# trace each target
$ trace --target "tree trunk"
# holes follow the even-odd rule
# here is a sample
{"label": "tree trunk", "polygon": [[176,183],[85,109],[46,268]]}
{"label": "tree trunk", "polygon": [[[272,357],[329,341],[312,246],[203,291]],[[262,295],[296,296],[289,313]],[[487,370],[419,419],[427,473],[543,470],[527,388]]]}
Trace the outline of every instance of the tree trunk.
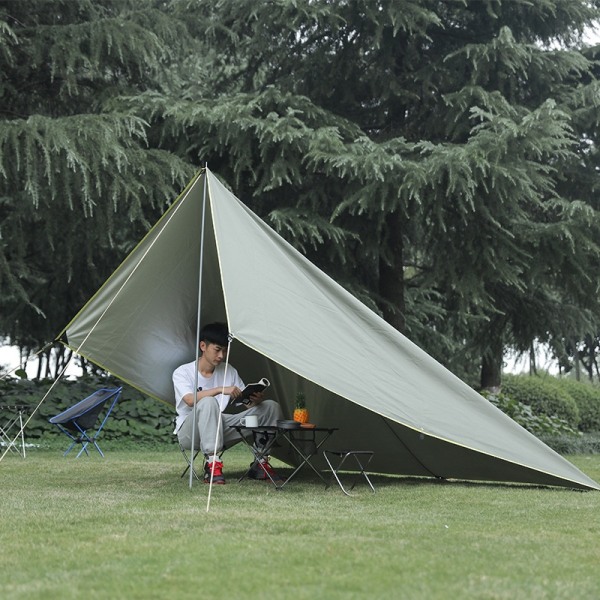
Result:
{"label": "tree trunk", "polygon": [[481,376],[481,388],[485,390],[498,391],[501,386],[501,382],[504,348],[502,333],[491,328],[490,335],[490,345],[487,351],[482,355]]}
{"label": "tree trunk", "polygon": [[533,341],[530,345],[529,355],[530,373],[531,376],[537,375],[536,355],[534,346]]}
{"label": "tree trunk", "polygon": [[383,318],[400,332],[405,334],[405,309],[404,286],[403,254],[402,222],[398,213],[389,213],[386,218],[386,231],[389,251],[392,258],[391,264],[382,257],[379,261],[379,294],[385,302],[382,308]]}
{"label": "tree trunk", "polygon": [[576,381],[581,381],[581,369],[579,352],[576,340],[573,343],[573,355],[574,359],[575,373]]}

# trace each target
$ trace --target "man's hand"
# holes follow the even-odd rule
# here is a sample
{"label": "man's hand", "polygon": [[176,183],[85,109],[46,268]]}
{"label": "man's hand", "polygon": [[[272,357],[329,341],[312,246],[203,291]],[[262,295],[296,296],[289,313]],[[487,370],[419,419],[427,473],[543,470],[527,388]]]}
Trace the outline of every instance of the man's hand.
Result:
{"label": "man's hand", "polygon": [[223,391],[225,395],[229,395],[232,400],[236,400],[241,394],[242,392],[239,387],[235,386],[228,386],[223,389]]}
{"label": "man's hand", "polygon": [[250,396],[249,399],[249,403],[246,405],[249,407],[253,407],[258,405],[263,402],[264,398],[264,393],[262,392],[256,392]]}
{"label": "man's hand", "polygon": [[[213,397],[223,393],[230,396],[230,398],[234,400],[238,398],[242,393],[239,387],[235,386],[229,386],[224,388],[219,387],[206,390],[200,390],[196,393],[195,400],[197,403],[207,397]],[[194,395],[190,393],[183,396],[183,400],[188,406],[193,407],[194,403]]]}

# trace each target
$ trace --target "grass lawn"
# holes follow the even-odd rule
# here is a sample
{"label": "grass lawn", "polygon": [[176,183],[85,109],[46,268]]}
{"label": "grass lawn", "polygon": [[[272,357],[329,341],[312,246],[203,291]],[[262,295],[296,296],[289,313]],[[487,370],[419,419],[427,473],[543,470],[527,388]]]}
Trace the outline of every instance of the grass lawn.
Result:
{"label": "grass lawn", "polygon": [[[185,463],[176,447],[150,450],[124,450],[105,442],[106,458],[63,456],[59,449],[31,449],[25,459],[9,453],[0,464],[0,599],[130,598],[134,599],[339,598],[391,599],[484,598],[488,599],[598,598],[600,594],[600,493],[517,485],[497,485],[374,476],[376,495],[363,483],[357,484],[354,497],[345,497],[337,486],[327,489],[307,471],[280,492],[268,483],[236,480],[249,463],[249,451],[240,445],[224,454],[227,485],[213,487],[209,513],[206,509],[208,486],[179,478]],[[600,481],[600,456],[573,456],[568,459],[596,481]]]}

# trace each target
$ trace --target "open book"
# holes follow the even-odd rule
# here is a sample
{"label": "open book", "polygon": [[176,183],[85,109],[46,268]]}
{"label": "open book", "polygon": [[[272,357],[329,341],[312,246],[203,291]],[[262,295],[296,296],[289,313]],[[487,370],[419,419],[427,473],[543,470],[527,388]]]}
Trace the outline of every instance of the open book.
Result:
{"label": "open book", "polygon": [[257,392],[261,392],[267,388],[270,384],[269,380],[263,377],[261,380],[255,383],[248,384],[242,391],[241,395],[237,399],[236,397],[236,402],[240,402],[245,405],[249,404],[251,402],[250,398],[253,394]]}

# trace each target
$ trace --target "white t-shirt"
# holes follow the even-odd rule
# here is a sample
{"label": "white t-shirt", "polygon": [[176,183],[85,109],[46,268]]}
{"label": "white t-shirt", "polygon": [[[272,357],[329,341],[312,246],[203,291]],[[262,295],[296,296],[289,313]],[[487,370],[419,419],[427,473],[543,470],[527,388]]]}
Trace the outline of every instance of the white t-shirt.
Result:
{"label": "white t-shirt", "polygon": [[[183,399],[185,395],[194,393],[194,388],[196,371],[198,376],[197,391],[205,389],[219,388],[231,386],[236,386],[243,390],[245,386],[236,369],[230,365],[226,365],[222,363],[218,365],[210,378],[203,377],[201,373],[196,369],[196,362],[192,361],[177,368],[174,372],[172,377],[173,381],[175,396],[175,403],[177,415],[174,433],[178,431],[187,416],[192,412],[193,408],[187,405]],[[222,412],[229,404],[230,395],[217,394],[216,396]]]}

